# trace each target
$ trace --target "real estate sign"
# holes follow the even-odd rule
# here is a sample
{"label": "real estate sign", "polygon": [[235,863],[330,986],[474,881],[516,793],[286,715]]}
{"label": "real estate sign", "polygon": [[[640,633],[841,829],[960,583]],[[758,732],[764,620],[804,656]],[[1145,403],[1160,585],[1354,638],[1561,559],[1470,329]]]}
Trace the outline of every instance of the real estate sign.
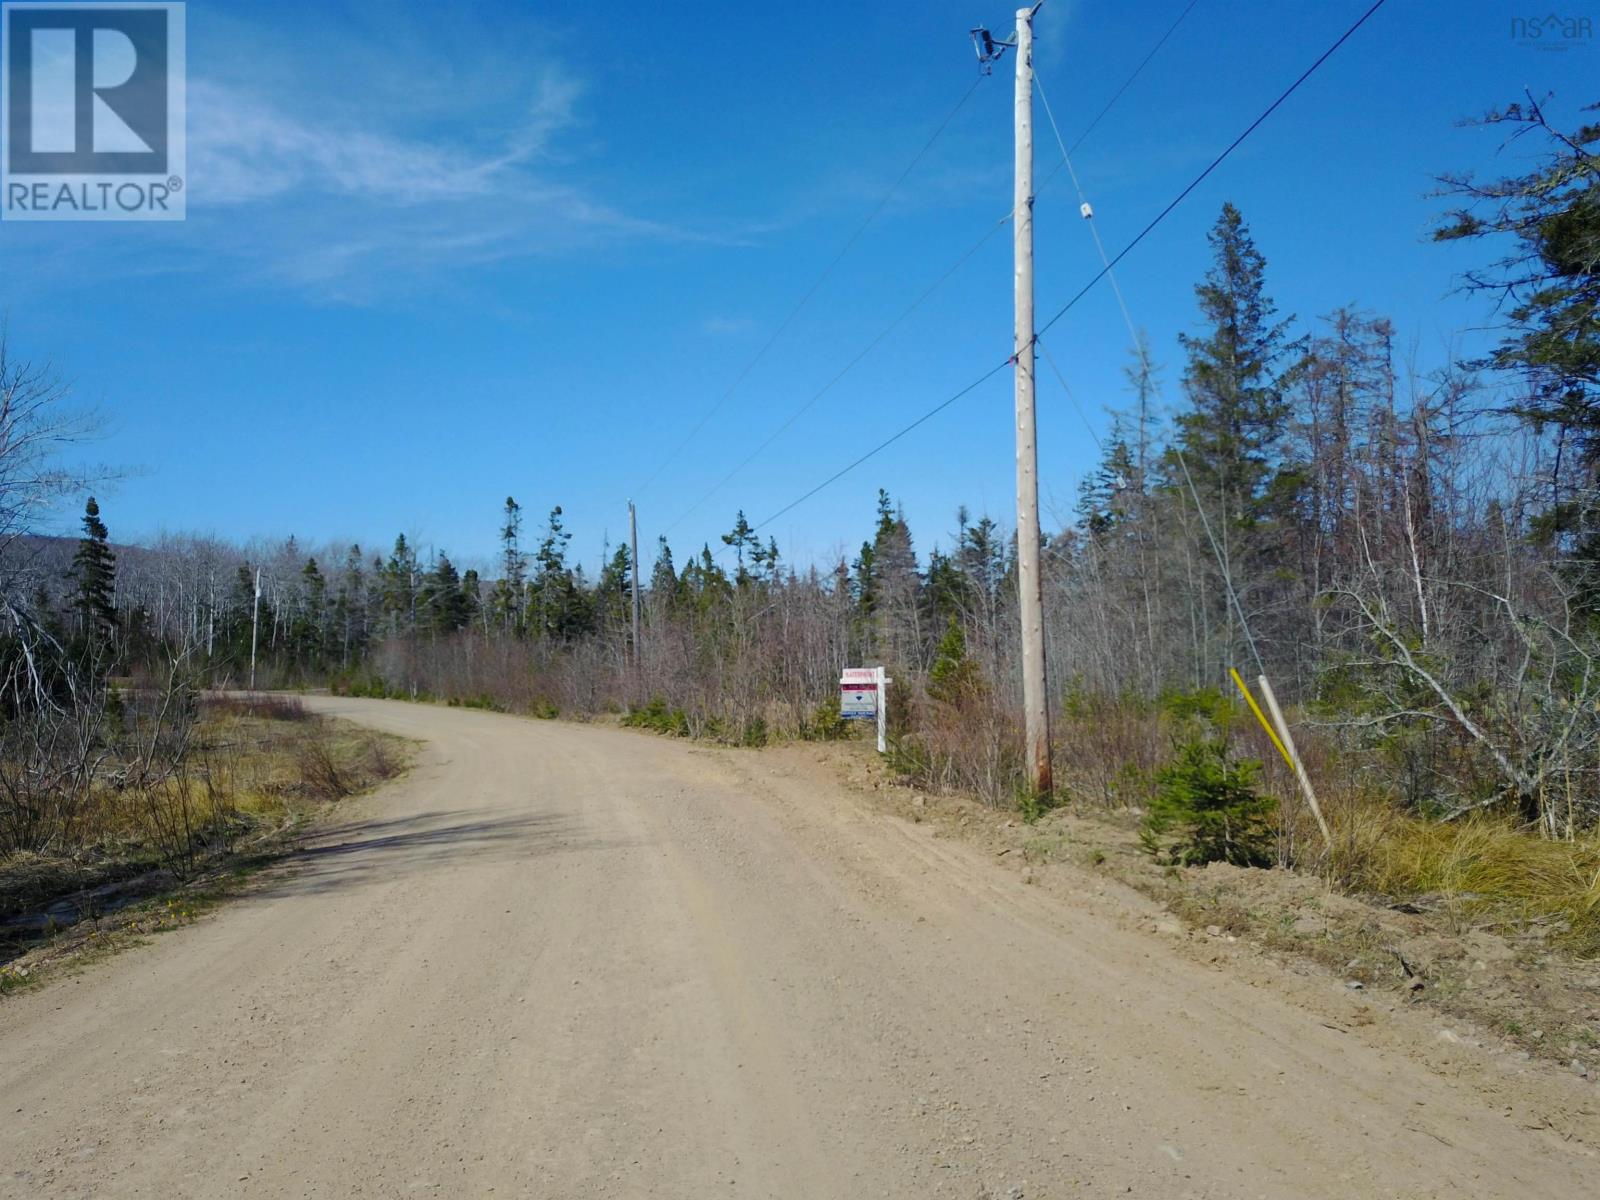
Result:
{"label": "real estate sign", "polygon": [[877,716],[879,694],[877,669],[872,668],[844,669],[840,682],[840,709],[841,717],[848,720],[875,720]]}

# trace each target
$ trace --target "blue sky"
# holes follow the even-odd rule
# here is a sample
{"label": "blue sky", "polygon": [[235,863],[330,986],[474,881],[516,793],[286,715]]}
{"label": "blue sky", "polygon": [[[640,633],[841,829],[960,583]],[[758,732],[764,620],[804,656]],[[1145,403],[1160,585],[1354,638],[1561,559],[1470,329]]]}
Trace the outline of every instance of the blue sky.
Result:
{"label": "blue sky", "polygon": [[[626,499],[639,501],[643,547],[670,524],[678,559],[730,527],[736,507],[761,520],[1006,355],[1011,337],[1010,232],[1002,230],[755,462],[695,513],[684,511],[850,360],[1011,207],[1011,60],[979,88],[884,210],[689,448],[640,488],[736,378],[974,79],[969,26],[1010,27],[1005,4],[616,5],[279,3],[189,4],[189,220],[180,224],[0,224],[0,294],[14,354],[51,359],[107,425],[86,456],[128,469],[101,500],[119,541],[167,530],[388,544],[398,530],[467,562],[492,554],[500,502],[514,493],[535,525],[559,502],[585,563],[626,531]],[[1389,3],[1118,269],[1136,321],[1148,330],[1172,401],[1181,367],[1175,335],[1194,326],[1193,285],[1207,267],[1204,234],[1225,199],[1240,206],[1268,260],[1269,288],[1283,312],[1306,320],[1349,301],[1389,315],[1424,369],[1481,343],[1485,303],[1452,293],[1454,277],[1487,250],[1429,243],[1436,173],[1520,170],[1526,151],[1456,122],[1534,89],[1564,126],[1600,96],[1600,44],[1551,54],[1513,41],[1510,5]],[[1366,1],[1200,3],[1073,158],[1109,247],[1119,248],[1366,7]],[[860,544],[880,485],[903,503],[922,552],[953,526],[957,504],[1007,520],[1014,488],[1010,377],[1003,374],[768,529],[791,559],[808,562]],[[1039,76],[1070,142],[1187,2],[1049,1],[1039,16]],[[1127,336],[1103,284],[1050,333],[1049,343],[1095,429],[1123,402]],[[1052,314],[1099,265],[1064,174],[1039,196],[1036,220],[1038,309]],[[1041,463],[1047,513],[1064,522],[1096,450],[1084,422],[1041,367]],[[1040,176],[1060,158],[1038,109]]]}

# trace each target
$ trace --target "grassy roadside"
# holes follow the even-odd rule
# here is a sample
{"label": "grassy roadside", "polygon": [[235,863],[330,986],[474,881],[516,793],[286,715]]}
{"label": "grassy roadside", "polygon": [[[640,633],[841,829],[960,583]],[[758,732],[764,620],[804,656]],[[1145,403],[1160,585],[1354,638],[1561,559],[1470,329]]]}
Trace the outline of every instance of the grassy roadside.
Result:
{"label": "grassy roadside", "polygon": [[[1069,805],[1047,812],[1031,823],[969,797],[907,787],[889,766],[861,746],[831,747],[827,760],[846,783],[881,810],[934,828],[935,834],[981,846],[1030,884],[1048,885],[1070,872],[1127,886],[1161,904],[1176,920],[1163,921],[1159,930],[1188,940],[1249,943],[1290,969],[1318,971],[1354,990],[1391,995],[1398,1004],[1428,1006],[1590,1081],[1600,1083],[1600,965],[1587,938],[1573,939],[1569,922],[1546,911],[1545,901],[1566,902],[1584,889],[1565,877],[1572,850],[1545,855],[1523,874],[1537,882],[1503,897],[1471,890],[1500,848],[1495,830],[1467,827],[1446,837],[1424,831],[1390,831],[1391,854],[1420,859],[1398,863],[1391,879],[1406,882],[1405,892],[1386,893],[1372,885],[1384,876],[1369,874],[1365,886],[1282,869],[1241,868],[1222,863],[1188,867],[1159,862],[1140,841],[1141,812]],[[1420,876],[1434,881],[1435,890],[1419,892],[1410,882]],[[1519,847],[1532,840],[1516,834]]]}
{"label": "grassy roadside", "polygon": [[78,967],[150,935],[189,925],[221,902],[245,890],[262,869],[284,860],[308,826],[339,803],[405,771],[412,748],[405,740],[311,713],[292,697],[206,697],[195,726],[192,754],[197,782],[134,794],[119,789],[112,773],[75,830],[73,844],[42,853],[17,852],[0,859],[0,996],[29,986],[67,967]]}

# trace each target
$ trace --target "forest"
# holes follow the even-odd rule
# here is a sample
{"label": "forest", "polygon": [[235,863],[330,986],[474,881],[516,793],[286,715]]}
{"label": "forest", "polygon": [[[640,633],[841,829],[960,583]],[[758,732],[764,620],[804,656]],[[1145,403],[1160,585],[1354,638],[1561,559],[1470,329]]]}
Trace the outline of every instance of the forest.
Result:
{"label": "forest", "polygon": [[[37,536],[44,514],[88,489],[56,452],[86,434],[56,376],[8,351],[0,377],[0,852],[42,851],[81,840],[79,800],[94,792],[101,749],[139,708],[150,745],[202,689],[310,687],[581,719],[608,714],[664,733],[755,746],[777,739],[845,737],[835,698],[840,668],[883,663],[893,677],[892,765],[920,787],[966,791],[1030,815],[1057,803],[1141,811],[1151,851],[1174,861],[1302,866],[1372,890],[1424,888],[1446,861],[1468,871],[1499,854],[1529,856],[1576,928],[1600,914],[1600,191],[1600,125],[1560,132],[1531,101],[1486,117],[1541,148],[1529,173],[1496,180],[1446,178],[1434,238],[1474,244],[1484,266],[1464,281],[1493,313],[1498,339],[1484,357],[1420,371],[1388,317],[1341,298],[1310,322],[1277,311],[1269,254],[1231,203],[1217,214],[1190,330],[1172,348],[1130,347],[1126,393],[1069,524],[1046,537],[1045,601],[1057,793],[1029,795],[1021,755],[1014,534],[994,516],[955,509],[946,528],[912,530],[889,488],[862,521],[860,550],[840,562],[791,564],[737,512],[717,545],[652,547],[641,565],[641,635],[632,638],[633,565],[627,547],[608,548],[597,575],[578,567],[562,509],[504,501],[494,560],[467,567],[398,536],[391,546],[242,545],[173,535],[136,547],[112,539],[113,506],[88,499],[77,541]],[[1318,837],[1289,775],[1235,693],[1229,670],[1273,680],[1329,815],[1334,837]]]}

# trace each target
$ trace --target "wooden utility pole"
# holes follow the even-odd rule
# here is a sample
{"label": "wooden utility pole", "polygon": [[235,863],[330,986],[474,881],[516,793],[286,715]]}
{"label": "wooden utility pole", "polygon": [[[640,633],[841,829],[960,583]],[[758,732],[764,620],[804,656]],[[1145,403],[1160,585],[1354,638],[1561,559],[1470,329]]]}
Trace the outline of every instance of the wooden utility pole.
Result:
{"label": "wooden utility pole", "polygon": [[638,544],[636,509],[631,499],[628,503],[629,513],[632,578],[631,595],[632,644],[634,661],[637,668],[641,663],[640,624],[641,618],[640,570]]}
{"label": "wooden utility pole", "polygon": [[1036,795],[1043,797],[1053,790],[1045,667],[1035,405],[1035,345],[1033,267],[1033,238],[1032,51],[1034,6],[1016,10],[1016,32],[1014,244],[1015,268],[1015,373],[1018,567],[1026,741]]}
{"label": "wooden utility pole", "polygon": [[255,576],[253,596],[252,619],[252,634],[249,691],[254,692],[256,688],[256,666],[259,618],[259,603],[261,595],[261,572],[259,566]]}

